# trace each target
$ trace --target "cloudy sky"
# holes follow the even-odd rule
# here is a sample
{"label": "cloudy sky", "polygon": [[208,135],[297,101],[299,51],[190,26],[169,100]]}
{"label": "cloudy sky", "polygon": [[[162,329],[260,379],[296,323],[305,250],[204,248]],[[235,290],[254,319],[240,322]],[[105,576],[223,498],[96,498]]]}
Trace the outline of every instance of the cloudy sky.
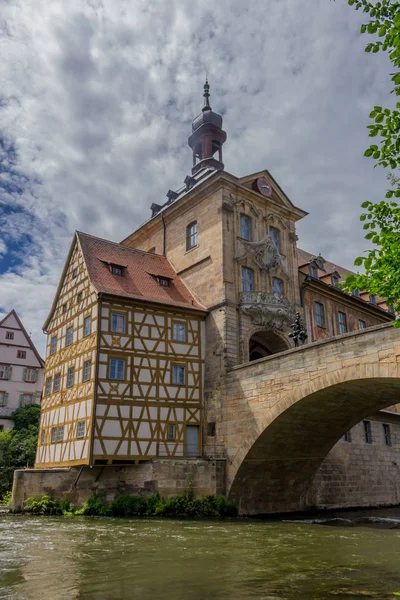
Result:
{"label": "cloudy sky", "polygon": [[15,307],[41,352],[44,348],[42,330],[75,228],[119,242],[148,217],[150,204],[164,202],[167,189],[177,189],[191,169],[191,154],[187,144],[191,120],[201,110],[204,73],[208,69],[213,109],[223,114],[228,140],[224,147],[225,169],[238,177],[267,167],[295,204],[311,213],[298,227],[299,246],[349,268],[365,246],[358,218],[361,201],[382,199],[386,186],[384,174],[362,155],[368,144],[367,129],[369,111],[374,104],[387,104],[390,66],[387,56],[364,54],[367,37],[358,34],[363,15],[352,10],[345,0],[246,0],[203,0],[199,2],[175,0],[0,0],[0,316]]}

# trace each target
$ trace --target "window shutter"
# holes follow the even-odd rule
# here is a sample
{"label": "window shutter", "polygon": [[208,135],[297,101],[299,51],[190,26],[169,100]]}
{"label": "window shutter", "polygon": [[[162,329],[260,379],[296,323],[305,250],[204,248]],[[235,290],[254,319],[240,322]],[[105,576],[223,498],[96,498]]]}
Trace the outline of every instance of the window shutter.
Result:
{"label": "window shutter", "polygon": [[12,367],[10,367],[12,366],[8,367],[8,379],[11,380],[12,378]]}
{"label": "window shutter", "polygon": [[35,368],[33,381],[36,383],[38,381],[39,371],[40,370],[36,369]]}
{"label": "window shutter", "polygon": [[4,406],[7,406],[8,402],[8,395],[7,391],[4,395]]}
{"label": "window shutter", "polygon": [[36,392],[36,394],[34,395],[35,401],[34,399],[34,403],[40,404],[41,398],[41,392],[39,391],[40,392]]}
{"label": "window shutter", "polygon": [[25,381],[26,383],[27,379],[27,368],[24,368],[23,371],[23,381]]}
{"label": "window shutter", "polygon": [[19,406],[22,407],[24,406],[24,394],[20,394],[19,397]]}

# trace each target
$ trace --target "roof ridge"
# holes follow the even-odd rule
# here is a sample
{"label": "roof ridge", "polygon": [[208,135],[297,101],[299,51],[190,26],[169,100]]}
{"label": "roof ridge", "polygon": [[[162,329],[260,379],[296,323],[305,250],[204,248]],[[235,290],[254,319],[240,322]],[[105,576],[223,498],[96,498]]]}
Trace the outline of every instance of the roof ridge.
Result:
{"label": "roof ridge", "polygon": [[124,245],[120,242],[116,242],[90,234],[83,232],[77,230],[76,233],[80,236],[90,237],[90,238],[108,243],[117,246],[122,249],[135,252],[142,253],[149,256],[155,256],[163,258],[167,260],[165,256],[157,253],[151,252],[151,253],[145,250]]}

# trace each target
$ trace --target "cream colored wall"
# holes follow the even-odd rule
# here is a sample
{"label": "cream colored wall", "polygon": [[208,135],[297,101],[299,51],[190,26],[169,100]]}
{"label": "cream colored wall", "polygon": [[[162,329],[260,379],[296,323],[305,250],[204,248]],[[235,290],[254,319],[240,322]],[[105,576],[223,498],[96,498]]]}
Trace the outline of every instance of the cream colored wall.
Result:
{"label": "cream colored wall", "polygon": [[[76,242],[56,306],[54,315],[48,327],[47,346],[40,428],[35,467],[71,465],[76,464],[88,464],[90,456],[90,445],[91,423],[93,409],[97,330],[97,296],[89,280],[82,253],[78,242]],[[63,442],[51,442],[51,429],[59,426],[64,426]],[[91,376],[89,381],[83,383],[83,363],[91,359]],[[67,371],[73,365],[75,369],[74,386],[67,387]],[[83,439],[77,439],[77,425],[79,421],[85,421],[85,434]],[[84,318],[91,316],[91,334],[84,338]],[[60,391],[53,392],[54,375],[61,372],[61,382]],[[73,344],[66,346],[66,329],[73,326]],[[52,378],[51,394],[45,395],[46,380],[48,376]],[[57,335],[57,351],[51,355],[51,339]],[[78,295],[82,291],[82,300],[78,303]],[[77,276],[73,277],[74,268],[78,269]],[[62,308],[66,303],[67,307],[66,313]]]}

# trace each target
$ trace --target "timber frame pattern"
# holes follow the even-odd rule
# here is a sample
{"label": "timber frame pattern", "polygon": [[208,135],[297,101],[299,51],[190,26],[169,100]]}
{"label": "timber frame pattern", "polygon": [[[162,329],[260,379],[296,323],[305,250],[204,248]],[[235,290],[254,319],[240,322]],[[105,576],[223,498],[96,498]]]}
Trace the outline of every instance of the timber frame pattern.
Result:
{"label": "timber frame pattern", "polygon": [[[157,303],[139,302],[97,293],[91,282],[78,236],[76,236],[60,283],[51,318],[46,323],[48,338],[41,421],[35,468],[63,466],[126,463],[150,459],[156,456],[171,457],[187,455],[186,426],[196,427],[199,441],[201,437],[201,402],[203,385],[204,339],[204,313],[194,310],[163,306]],[[110,359],[124,360],[124,380],[110,380]],[[125,315],[126,333],[111,332],[112,314]],[[186,340],[177,342],[173,338],[173,326],[175,322],[185,324]],[[185,367],[184,384],[173,383],[173,365]],[[90,374],[84,375],[84,364],[90,361]],[[191,455],[200,455],[201,449],[199,442]],[[70,368],[74,369],[73,383],[67,379]],[[59,390],[53,388],[56,374],[59,381]],[[67,339],[67,330],[72,327],[72,341]],[[90,333],[84,328],[90,318]]]}

